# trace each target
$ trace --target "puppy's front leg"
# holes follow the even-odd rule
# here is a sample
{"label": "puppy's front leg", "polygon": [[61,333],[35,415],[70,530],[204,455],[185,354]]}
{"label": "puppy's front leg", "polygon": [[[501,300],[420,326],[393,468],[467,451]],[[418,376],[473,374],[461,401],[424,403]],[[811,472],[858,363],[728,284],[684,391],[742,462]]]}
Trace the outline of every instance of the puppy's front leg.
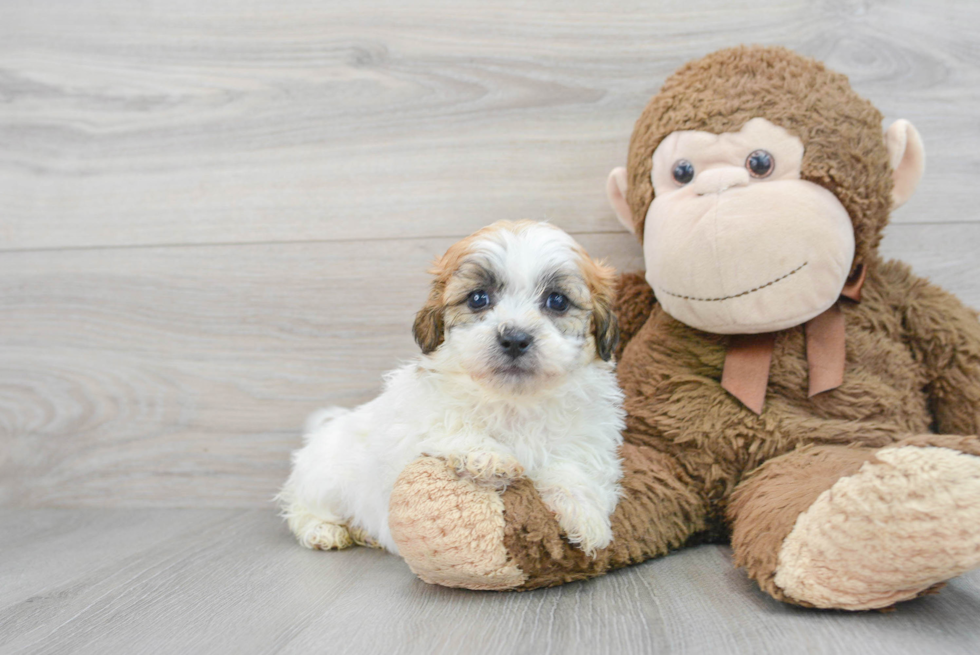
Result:
{"label": "puppy's front leg", "polygon": [[452,467],[461,478],[466,477],[482,483],[490,484],[501,488],[506,487],[508,483],[522,476],[524,471],[522,465],[510,454],[494,449],[485,449],[461,453],[453,453],[446,456],[447,463]]}
{"label": "puppy's front leg", "polygon": [[577,545],[590,557],[595,557],[596,551],[608,547],[612,540],[611,516],[619,496],[620,486],[613,480],[601,479],[605,476],[593,474],[571,465],[542,468],[532,479],[545,505],[555,512],[559,524],[570,542]]}

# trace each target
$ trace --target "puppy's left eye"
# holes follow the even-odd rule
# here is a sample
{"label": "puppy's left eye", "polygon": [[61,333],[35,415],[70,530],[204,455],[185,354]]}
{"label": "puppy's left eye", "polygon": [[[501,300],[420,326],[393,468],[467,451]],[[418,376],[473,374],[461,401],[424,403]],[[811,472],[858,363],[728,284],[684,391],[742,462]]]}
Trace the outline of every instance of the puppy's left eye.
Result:
{"label": "puppy's left eye", "polygon": [[563,294],[556,292],[550,293],[545,302],[545,305],[549,310],[560,313],[565,312],[569,306],[569,301]]}
{"label": "puppy's left eye", "polygon": [[490,299],[488,293],[483,290],[478,290],[468,294],[467,303],[470,309],[476,310],[486,308],[490,303]]}

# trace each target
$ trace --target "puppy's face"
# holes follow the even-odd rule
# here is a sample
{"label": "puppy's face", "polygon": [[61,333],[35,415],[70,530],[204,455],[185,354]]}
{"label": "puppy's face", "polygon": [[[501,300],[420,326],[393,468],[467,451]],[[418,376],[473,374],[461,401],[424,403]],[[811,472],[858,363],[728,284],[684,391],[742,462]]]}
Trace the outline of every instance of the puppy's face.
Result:
{"label": "puppy's face", "polygon": [[529,221],[511,222],[499,221],[453,246],[436,264],[429,300],[416,317],[415,336],[424,353],[436,358],[442,366],[460,368],[483,385],[511,393],[525,393],[561,383],[568,375],[598,358],[608,361],[615,346],[617,331],[611,307],[614,296],[614,271],[593,261],[571,237],[554,226]]}

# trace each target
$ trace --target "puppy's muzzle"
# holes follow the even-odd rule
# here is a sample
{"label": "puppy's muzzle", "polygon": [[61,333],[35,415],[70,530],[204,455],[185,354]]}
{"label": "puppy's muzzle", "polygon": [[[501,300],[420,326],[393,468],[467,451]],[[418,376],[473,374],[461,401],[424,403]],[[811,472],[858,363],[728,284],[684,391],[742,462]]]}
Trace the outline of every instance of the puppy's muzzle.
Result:
{"label": "puppy's muzzle", "polygon": [[515,360],[524,355],[529,349],[533,343],[534,339],[530,334],[519,330],[512,329],[508,329],[499,334],[498,338],[498,342],[504,354]]}

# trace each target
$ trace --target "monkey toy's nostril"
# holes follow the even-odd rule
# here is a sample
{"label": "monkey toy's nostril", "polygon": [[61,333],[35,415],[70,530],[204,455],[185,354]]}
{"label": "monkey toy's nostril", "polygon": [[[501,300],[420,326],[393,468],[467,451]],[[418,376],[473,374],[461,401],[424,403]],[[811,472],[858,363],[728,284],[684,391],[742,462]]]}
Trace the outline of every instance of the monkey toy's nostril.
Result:
{"label": "monkey toy's nostril", "polygon": [[503,351],[510,357],[516,359],[525,353],[529,348],[533,342],[533,337],[525,332],[514,330],[507,330],[499,335],[498,341]]}

